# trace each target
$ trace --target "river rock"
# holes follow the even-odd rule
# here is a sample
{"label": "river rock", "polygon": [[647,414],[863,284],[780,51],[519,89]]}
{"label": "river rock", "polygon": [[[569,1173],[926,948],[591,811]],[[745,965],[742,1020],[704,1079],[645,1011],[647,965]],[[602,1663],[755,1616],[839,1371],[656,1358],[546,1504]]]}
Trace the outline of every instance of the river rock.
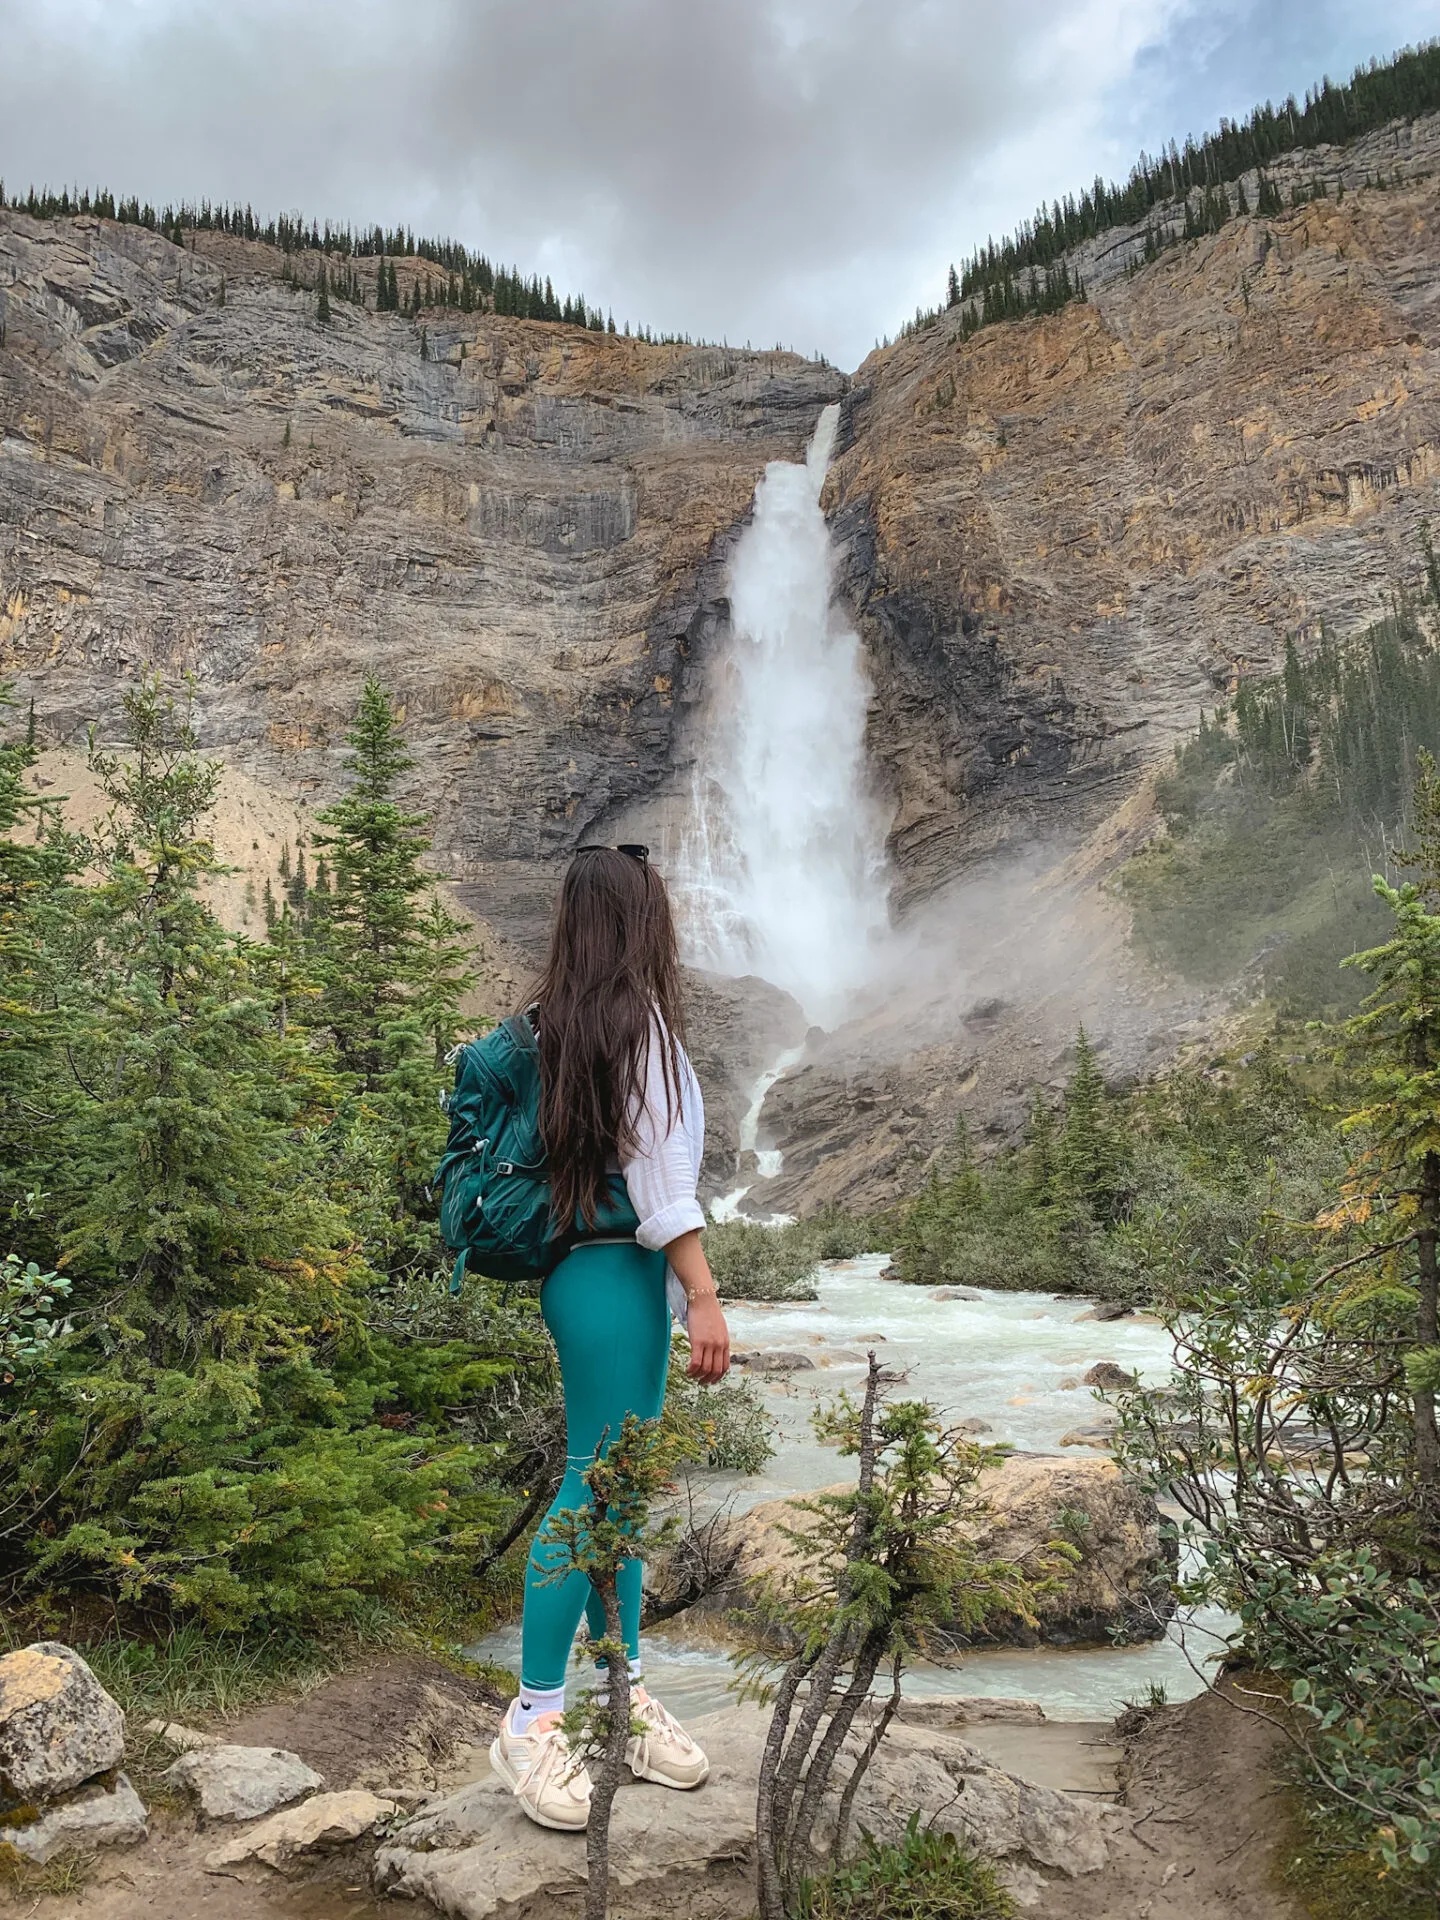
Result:
{"label": "river rock", "polygon": [[732,1354],[732,1365],[756,1373],[781,1373],[814,1370],[816,1362],[812,1356],[798,1351],[767,1350],[763,1351],[748,1351]]}
{"label": "river rock", "polygon": [[300,1806],[287,1808],[221,1844],[206,1857],[206,1871],[219,1872],[254,1859],[281,1872],[301,1856],[335,1849],[363,1838],[399,1810],[395,1801],[362,1789],[317,1794]]}
{"label": "river rock", "polygon": [[61,1643],[38,1642],[0,1658],[0,1806],[43,1803],[118,1765],[124,1754],[124,1715],[81,1656]]}
{"label": "river rock", "polygon": [[42,1866],[64,1851],[87,1851],[103,1846],[133,1845],[147,1838],[148,1813],[137,1792],[123,1773],[106,1782],[97,1782],[80,1788],[44,1809],[38,1817],[24,1824],[0,1827],[3,1842],[31,1863]]}
{"label": "river rock", "polygon": [[1134,1316],[1135,1307],[1123,1303],[1102,1301],[1097,1303],[1088,1311],[1076,1317],[1080,1321],[1090,1321],[1106,1323]]}
{"label": "river rock", "polygon": [[959,1420],[954,1424],[959,1432],[973,1436],[989,1433],[993,1431],[991,1423],[974,1416]]}
{"label": "river rock", "polygon": [[201,1814],[207,1820],[252,1821],[323,1787],[323,1778],[293,1753],[283,1750],[222,1743],[190,1750],[165,1771],[162,1779],[189,1792],[197,1799]]}
{"label": "river rock", "polygon": [[977,1290],[969,1287],[948,1287],[936,1290],[929,1295],[930,1299],[937,1302],[961,1301],[982,1302],[985,1296]]}
{"label": "river rock", "polygon": [[[1000,1860],[1070,1877],[1097,1871],[1107,1860],[1110,1834],[1120,1822],[1116,1812],[1011,1776],[955,1737],[899,1723],[892,1725],[857,1798],[851,1839],[862,1825],[883,1841],[898,1840],[912,1815]],[[611,1839],[612,1878],[628,1918],[659,1911],[737,1917],[753,1912],[752,1859],[755,1787],[768,1713],[741,1706],[690,1723],[711,1761],[710,1779],[692,1795],[678,1795],[641,1783],[626,1783],[615,1799]],[[557,1911],[560,1898],[585,1884],[585,1846],[575,1837],[541,1830],[527,1820],[502,1782],[492,1776],[468,1784],[397,1829],[376,1857],[375,1882],[383,1892],[427,1900],[457,1920]]]}
{"label": "river rock", "polygon": [[[1047,1540],[1070,1537],[1080,1550],[1079,1563],[1059,1568],[1057,1590],[1037,1597],[1038,1630],[1014,1616],[992,1620],[980,1640],[998,1644],[1105,1644],[1117,1628],[1136,1638],[1159,1636],[1173,1608],[1170,1551],[1161,1536],[1159,1511],[1153,1497],[1108,1459],[1014,1453],[982,1471],[977,1484],[977,1511],[970,1533],[977,1548],[988,1556],[1022,1562]],[[738,1557],[725,1581],[694,1605],[713,1629],[732,1610],[744,1611],[761,1581],[784,1578],[795,1564],[795,1550],[786,1533],[805,1521],[791,1499],[763,1503],[722,1523],[717,1547],[739,1546]],[[939,1652],[964,1648],[941,1633],[935,1643]],[[654,1567],[655,1591],[665,1592],[664,1562]],[[1085,1513],[1089,1523],[1076,1538],[1072,1516]]]}
{"label": "river rock", "polygon": [[1114,1391],[1134,1388],[1138,1384],[1137,1377],[1109,1359],[1093,1365],[1083,1376],[1083,1384],[1092,1388],[1104,1391]]}
{"label": "river rock", "polygon": [[1085,1447],[1108,1451],[1113,1441],[1116,1424],[1112,1421],[1081,1428],[1072,1429],[1062,1436],[1059,1443],[1063,1447]]}

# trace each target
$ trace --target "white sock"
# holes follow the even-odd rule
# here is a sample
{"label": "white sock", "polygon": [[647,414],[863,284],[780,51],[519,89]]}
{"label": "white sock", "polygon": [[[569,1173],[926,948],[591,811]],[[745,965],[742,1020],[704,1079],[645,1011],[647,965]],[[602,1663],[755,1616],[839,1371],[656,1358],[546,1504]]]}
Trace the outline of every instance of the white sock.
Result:
{"label": "white sock", "polygon": [[565,1689],[563,1684],[558,1688],[545,1690],[526,1687],[522,1684],[519,1694],[510,1709],[510,1728],[513,1733],[521,1736],[528,1734],[535,1721],[544,1714],[565,1711]]}
{"label": "white sock", "polygon": [[[638,1655],[635,1659],[627,1661],[628,1670],[632,1695],[636,1688],[642,1684],[642,1664]],[[596,1693],[596,1703],[602,1706],[608,1705],[608,1688],[603,1681],[608,1669],[602,1665],[597,1665],[597,1674],[601,1679],[601,1683]]]}

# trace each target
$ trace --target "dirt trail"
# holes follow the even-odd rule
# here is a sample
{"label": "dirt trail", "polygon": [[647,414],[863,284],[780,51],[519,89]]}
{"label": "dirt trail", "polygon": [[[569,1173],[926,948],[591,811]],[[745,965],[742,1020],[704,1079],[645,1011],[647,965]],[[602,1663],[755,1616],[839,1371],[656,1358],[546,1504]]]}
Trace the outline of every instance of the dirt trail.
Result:
{"label": "dirt trail", "polygon": [[1117,1842],[1108,1868],[1083,1879],[1050,1886],[1030,1913],[1034,1920],[1307,1920],[1302,1907],[1279,1887],[1276,1871],[1277,1835],[1284,1830],[1284,1792],[1276,1772],[1283,1738],[1271,1724],[1245,1708],[1230,1681],[1188,1703],[1156,1712],[1129,1742],[1122,1772],[1122,1801],[1137,1816],[1132,1832]]}

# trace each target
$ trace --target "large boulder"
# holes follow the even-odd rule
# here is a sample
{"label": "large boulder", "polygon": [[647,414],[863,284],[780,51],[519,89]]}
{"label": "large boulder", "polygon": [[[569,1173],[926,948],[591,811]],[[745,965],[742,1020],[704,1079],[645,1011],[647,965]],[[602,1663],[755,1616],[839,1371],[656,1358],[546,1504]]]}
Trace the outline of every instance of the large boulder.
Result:
{"label": "large boulder", "polygon": [[78,1652],[58,1643],[38,1642],[0,1658],[0,1810],[44,1803],[119,1765],[124,1753],[124,1715]]}
{"label": "large boulder", "polygon": [[[953,1736],[896,1723],[883,1743],[857,1798],[850,1841],[862,1826],[884,1841],[898,1840],[912,1816],[962,1839],[1025,1878],[1040,1872],[1070,1877],[1097,1871],[1107,1860],[1116,1810],[1020,1780]],[[614,1803],[610,1851],[614,1892],[632,1920],[647,1912],[683,1912],[694,1920],[728,1920],[751,1912],[756,1780],[768,1715],[754,1708],[733,1708],[690,1724],[712,1761],[707,1785],[683,1796],[638,1782],[626,1783]],[[529,1822],[502,1781],[492,1776],[469,1783],[398,1829],[376,1856],[376,1885],[384,1892],[426,1900],[456,1920],[518,1920],[555,1913],[560,1896],[576,1892],[586,1881],[585,1847],[581,1837],[545,1831]]]}
{"label": "large boulder", "polygon": [[193,1748],[169,1767],[162,1778],[194,1795],[205,1820],[249,1821],[259,1818],[322,1788],[325,1780],[293,1753],[279,1749],[221,1743]]}
{"label": "large boulder", "polygon": [[[1154,1499],[1106,1458],[1013,1454],[979,1475],[973,1541],[985,1555],[1023,1563],[1050,1540],[1065,1540],[1079,1553],[1078,1563],[1060,1568],[1056,1590],[1038,1596],[1038,1628],[1012,1615],[992,1620],[984,1639],[997,1644],[1108,1644],[1117,1630],[1136,1638],[1159,1636],[1174,1606],[1170,1580],[1173,1564]],[[720,1616],[749,1606],[758,1582],[784,1576],[794,1565],[795,1548],[785,1532],[804,1522],[792,1500],[763,1503],[725,1522],[716,1548],[738,1547],[738,1556],[724,1583],[695,1604],[706,1613]],[[662,1562],[653,1573],[656,1592],[664,1596],[666,1573]],[[953,1644],[941,1635],[936,1643],[943,1652]]]}
{"label": "large boulder", "polygon": [[66,1850],[87,1852],[102,1845],[131,1845],[145,1839],[149,1828],[146,1808],[125,1774],[77,1789],[24,1823],[0,1827],[0,1847],[8,1846],[31,1863],[41,1867]]}

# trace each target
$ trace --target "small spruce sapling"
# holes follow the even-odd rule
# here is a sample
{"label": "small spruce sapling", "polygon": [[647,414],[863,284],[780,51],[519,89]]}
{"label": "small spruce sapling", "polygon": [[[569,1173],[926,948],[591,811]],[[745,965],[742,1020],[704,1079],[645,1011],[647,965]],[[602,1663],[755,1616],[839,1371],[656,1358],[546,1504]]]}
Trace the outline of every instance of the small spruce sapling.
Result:
{"label": "small spruce sapling", "polygon": [[605,1662],[604,1688],[588,1692],[565,1718],[565,1731],[577,1761],[596,1760],[587,1840],[587,1893],[583,1920],[606,1920],[609,1882],[609,1828],[614,1796],[626,1765],[628,1744],[633,1732],[629,1667],[619,1610],[618,1575],[627,1562],[668,1544],[677,1528],[674,1519],[652,1526],[649,1513],[654,1500],[671,1482],[675,1454],[658,1421],[643,1421],[627,1413],[615,1440],[607,1448],[608,1429],[584,1475],[588,1496],[587,1505],[556,1514],[548,1528],[555,1560],[546,1582],[559,1582],[578,1570],[586,1575],[605,1615],[605,1636],[586,1645],[582,1656]]}
{"label": "small spruce sapling", "polygon": [[[1015,1616],[1033,1626],[1035,1596],[1054,1587],[1057,1570],[1081,1557],[1070,1543],[1051,1541],[1036,1550],[1031,1568],[982,1556],[973,1545],[970,1526],[984,1508],[976,1492],[977,1476],[1000,1455],[943,1426],[928,1403],[884,1399],[899,1377],[883,1372],[872,1351],[862,1402],[845,1395],[815,1415],[816,1432],[859,1461],[856,1487],[796,1503],[803,1522],[787,1533],[795,1552],[795,1570],[762,1586],[753,1615],[755,1647],[741,1660],[749,1695],[774,1702],[757,1790],[757,1888],[759,1920],[786,1920],[819,1861],[818,1833],[837,1768],[882,1664],[890,1670],[890,1692],[850,1761],[835,1811],[832,1859],[841,1858],[858,1790],[897,1710],[905,1661],[928,1644],[938,1628],[970,1635],[996,1616]],[[763,1677],[778,1634],[799,1645],[776,1683]]]}

